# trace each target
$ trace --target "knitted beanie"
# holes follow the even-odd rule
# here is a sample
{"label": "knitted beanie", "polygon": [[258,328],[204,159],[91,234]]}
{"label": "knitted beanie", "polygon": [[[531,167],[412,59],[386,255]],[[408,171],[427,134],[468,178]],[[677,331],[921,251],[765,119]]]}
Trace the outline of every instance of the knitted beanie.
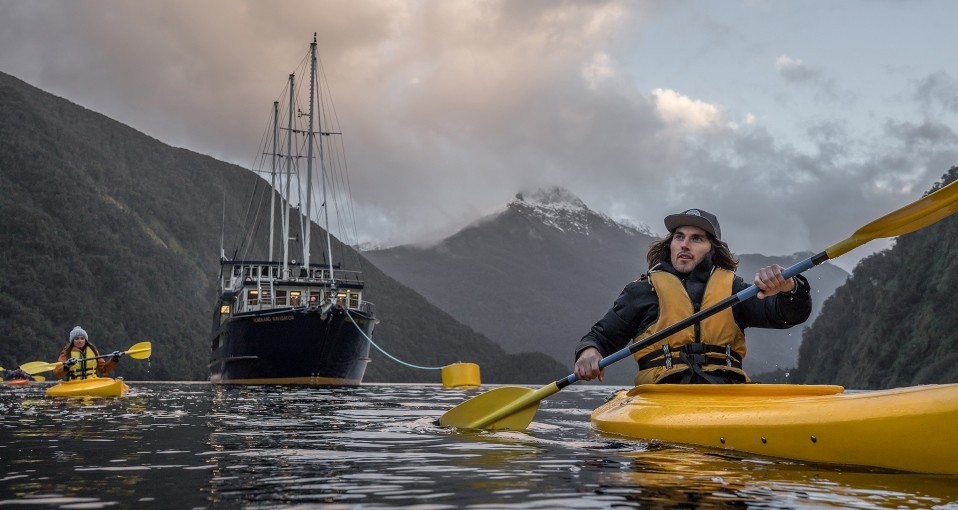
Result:
{"label": "knitted beanie", "polygon": [[85,330],[80,327],[81,326],[77,326],[69,333],[69,339],[71,343],[76,337],[81,336],[85,337],[89,342],[89,338]]}

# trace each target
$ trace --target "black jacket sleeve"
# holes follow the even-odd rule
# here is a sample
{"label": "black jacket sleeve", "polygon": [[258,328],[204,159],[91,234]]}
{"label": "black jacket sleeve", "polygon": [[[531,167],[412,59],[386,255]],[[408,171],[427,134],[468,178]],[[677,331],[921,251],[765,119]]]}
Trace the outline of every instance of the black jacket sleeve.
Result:
{"label": "black jacket sleeve", "polygon": [[575,350],[575,359],[577,359],[582,351],[589,347],[594,347],[605,357],[627,346],[632,339],[658,317],[658,299],[648,281],[635,281],[627,285],[604,316],[592,326],[591,330],[578,343]]}
{"label": "black jacket sleeve", "polygon": [[[743,330],[748,327],[753,327],[779,329],[786,329],[806,321],[811,314],[812,304],[810,293],[810,286],[805,276],[799,275],[795,277],[799,285],[794,294],[790,295],[777,294],[765,299],[759,299],[754,297],[733,306],[733,315],[737,324]],[[733,286],[733,293],[739,292],[749,286],[740,277],[736,277]]]}

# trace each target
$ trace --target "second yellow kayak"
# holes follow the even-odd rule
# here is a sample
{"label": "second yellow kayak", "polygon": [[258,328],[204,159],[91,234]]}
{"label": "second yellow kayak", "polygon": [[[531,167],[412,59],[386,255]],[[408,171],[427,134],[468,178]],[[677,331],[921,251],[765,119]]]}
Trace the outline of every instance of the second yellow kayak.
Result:
{"label": "second yellow kayak", "polygon": [[868,466],[923,473],[958,474],[958,442],[953,440],[958,424],[958,384],[930,385],[875,391],[845,392],[841,386],[751,384],[727,385],[642,385],[619,393],[592,413],[592,427],[599,431],[643,440],[696,445],[820,463]]}
{"label": "second yellow kayak", "polygon": [[46,391],[47,396],[56,397],[84,397],[88,396],[109,397],[114,397],[123,395],[129,388],[122,379],[118,379],[99,377],[96,378],[78,379],[60,382],[50,388]]}

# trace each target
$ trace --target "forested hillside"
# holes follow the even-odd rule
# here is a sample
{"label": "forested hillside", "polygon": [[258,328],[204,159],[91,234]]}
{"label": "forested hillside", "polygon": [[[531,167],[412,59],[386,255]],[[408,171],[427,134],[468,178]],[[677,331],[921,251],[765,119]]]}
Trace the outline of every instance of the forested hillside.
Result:
{"label": "forested hillside", "polygon": [[[918,231],[899,237],[892,248],[879,252],[861,261],[845,284],[826,301],[823,311],[804,335],[796,377],[799,382],[840,384],[855,389],[878,389],[929,383],[958,382],[958,302],[954,296],[958,284],[958,216],[952,216]],[[958,167],[952,167],[932,191],[958,178]]]}
{"label": "forested hillside", "polygon": [[[5,327],[0,328],[0,363],[7,368],[31,360],[54,361],[72,326],[82,325],[100,350],[124,349],[144,339],[153,341],[153,357],[143,361],[124,359],[116,373],[132,379],[207,379],[208,345],[222,234],[228,250],[240,234],[252,187],[263,183],[249,171],[197,153],[168,146],[128,127],[0,72],[0,319]],[[543,382],[565,375],[563,366],[539,354],[508,355],[498,346],[429,304],[422,297],[365,263],[368,298],[376,303],[380,319],[374,339],[393,355],[417,365],[438,366],[461,360],[480,363],[484,382]],[[439,372],[407,369],[373,350],[366,381],[440,381]]]}

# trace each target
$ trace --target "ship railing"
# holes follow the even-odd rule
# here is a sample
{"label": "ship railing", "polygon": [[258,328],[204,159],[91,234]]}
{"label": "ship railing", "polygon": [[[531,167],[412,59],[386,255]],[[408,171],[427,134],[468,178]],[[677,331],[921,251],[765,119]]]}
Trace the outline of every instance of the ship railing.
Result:
{"label": "ship railing", "polygon": [[368,315],[375,315],[375,307],[374,303],[367,301],[363,301],[360,303],[359,310]]}
{"label": "ship railing", "polygon": [[308,271],[302,268],[290,268],[285,278],[281,277],[279,273],[268,272],[264,274],[258,271],[237,271],[223,281],[223,291],[236,291],[246,286],[263,286],[282,281],[300,283],[302,282],[341,286],[346,285],[357,285],[362,286],[364,282],[361,271],[347,270],[333,270],[334,281],[330,276],[329,269],[312,269]]}

